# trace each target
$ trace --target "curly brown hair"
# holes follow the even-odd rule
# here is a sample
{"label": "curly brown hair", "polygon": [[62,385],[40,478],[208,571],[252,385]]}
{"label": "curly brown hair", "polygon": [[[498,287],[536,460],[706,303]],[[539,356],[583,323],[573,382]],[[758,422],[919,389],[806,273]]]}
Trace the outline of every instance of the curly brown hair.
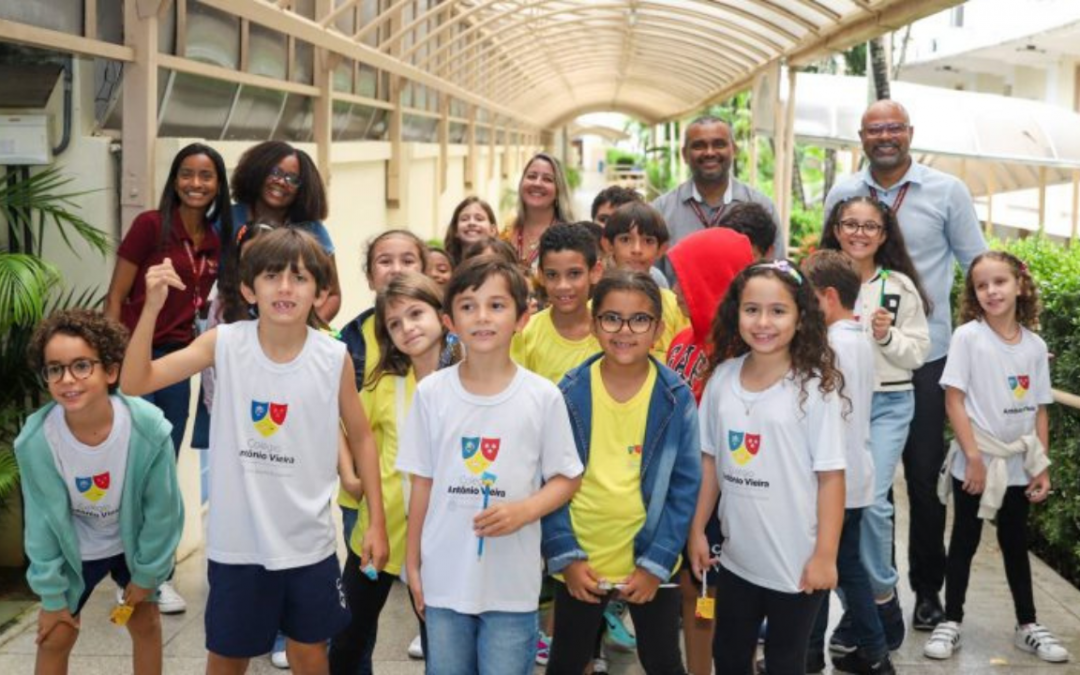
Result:
{"label": "curly brown hair", "polygon": [[973,320],[980,320],[984,318],[984,311],[978,300],[973,280],[973,272],[979,263],[985,260],[993,260],[1006,263],[1019,283],[1020,291],[1016,303],[1016,317],[1018,322],[1028,330],[1037,331],[1039,327],[1039,315],[1041,311],[1041,304],[1038,293],[1038,288],[1027,266],[1021,259],[1010,253],[1004,251],[990,250],[979,254],[972,262],[965,277],[964,287],[961,293],[960,323],[966,323]]}
{"label": "curly brown hair", "polygon": [[836,365],[836,356],[829,344],[824,316],[818,304],[811,284],[802,277],[793,262],[783,259],[751,265],[740,272],[731,283],[715,316],[710,334],[710,340],[714,348],[709,358],[709,364],[704,380],[710,378],[720,364],[728,359],[740,356],[751,350],[739,332],[739,319],[742,294],[750,280],[756,278],[769,278],[778,280],[791,294],[798,312],[797,325],[794,337],[788,347],[791,359],[791,367],[800,387],[800,411],[808,398],[807,382],[815,377],[819,379],[818,390],[822,395],[835,392],[843,399],[844,377]]}
{"label": "curly brown hair", "polygon": [[[118,322],[106,317],[102,312],[88,309],[68,309],[54,312],[38,324],[27,347],[27,357],[30,368],[39,373],[45,365],[45,348],[55,335],[60,334],[83,339],[95,352],[105,369],[115,366],[119,368],[123,360],[129,337],[128,329]],[[110,386],[108,391],[112,394],[117,388],[119,380]]]}

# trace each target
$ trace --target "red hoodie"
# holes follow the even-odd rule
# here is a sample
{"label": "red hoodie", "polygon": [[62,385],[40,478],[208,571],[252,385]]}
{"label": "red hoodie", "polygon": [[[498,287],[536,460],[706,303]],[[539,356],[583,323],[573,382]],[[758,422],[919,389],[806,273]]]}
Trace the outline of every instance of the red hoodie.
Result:
{"label": "red hoodie", "polygon": [[669,347],[666,364],[678,373],[688,384],[699,401],[704,387],[702,377],[707,367],[711,347],[708,343],[713,320],[721,302],[731,282],[738,273],[754,260],[748,238],[730,229],[719,227],[697,231],[680,241],[667,254],[688,310],[691,326],[676,335]]}

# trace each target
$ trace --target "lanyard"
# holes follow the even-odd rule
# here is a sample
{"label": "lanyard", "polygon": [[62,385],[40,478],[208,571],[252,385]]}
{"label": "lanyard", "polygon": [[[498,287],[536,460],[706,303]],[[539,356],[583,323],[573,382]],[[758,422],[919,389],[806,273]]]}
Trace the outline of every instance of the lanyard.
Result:
{"label": "lanyard", "polygon": [[193,288],[194,296],[192,301],[197,313],[201,308],[203,301],[201,290],[202,278],[207,266],[208,256],[200,256],[201,263],[197,268],[196,263],[196,257],[189,241],[183,240],[184,248],[190,263],[193,275]]}
{"label": "lanyard", "polygon": [[707,219],[703,211],[698,203],[695,199],[691,198],[689,204],[703,227],[707,229],[716,227],[718,224],[727,204],[721,204],[710,219]]}
{"label": "lanyard", "polygon": [[526,253],[524,238],[524,227],[516,231],[516,242],[518,251],[519,259],[524,262],[526,267],[531,268],[535,262],[539,254],[539,241],[536,246]]}
{"label": "lanyard", "polygon": [[[894,214],[898,214],[908,190],[910,186],[910,182],[906,182],[900,189],[891,207]],[[871,185],[869,189],[871,197],[876,200],[879,200],[878,191]]]}

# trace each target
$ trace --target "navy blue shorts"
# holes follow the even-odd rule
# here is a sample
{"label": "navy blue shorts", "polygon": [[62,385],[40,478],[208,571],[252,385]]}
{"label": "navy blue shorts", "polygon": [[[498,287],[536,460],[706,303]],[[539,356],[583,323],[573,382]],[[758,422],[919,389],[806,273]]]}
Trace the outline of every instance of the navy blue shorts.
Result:
{"label": "navy blue shorts", "polygon": [[75,615],[79,614],[95,588],[107,575],[112,577],[119,587],[123,589],[131,582],[131,575],[123,553],[114,556],[102,559],[87,561],[82,562],[82,575],[84,583],[84,591],[79,599]]}
{"label": "navy blue shorts", "polygon": [[344,594],[336,555],[332,555],[320,562],[297,568],[271,571],[260,565],[235,565],[209,561],[208,570],[209,592],[205,616],[206,644],[208,651],[229,658],[250,658],[271,652],[278,629],[293,641],[310,644],[327,641],[347,626],[351,619]]}

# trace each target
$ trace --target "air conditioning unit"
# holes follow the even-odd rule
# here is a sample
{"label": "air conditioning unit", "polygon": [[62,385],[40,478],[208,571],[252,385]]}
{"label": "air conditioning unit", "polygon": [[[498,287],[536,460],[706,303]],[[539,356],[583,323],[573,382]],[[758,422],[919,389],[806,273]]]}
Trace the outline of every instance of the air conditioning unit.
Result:
{"label": "air conditioning unit", "polygon": [[46,165],[52,162],[51,147],[49,140],[49,119],[47,114],[0,114],[0,166],[29,165]]}

